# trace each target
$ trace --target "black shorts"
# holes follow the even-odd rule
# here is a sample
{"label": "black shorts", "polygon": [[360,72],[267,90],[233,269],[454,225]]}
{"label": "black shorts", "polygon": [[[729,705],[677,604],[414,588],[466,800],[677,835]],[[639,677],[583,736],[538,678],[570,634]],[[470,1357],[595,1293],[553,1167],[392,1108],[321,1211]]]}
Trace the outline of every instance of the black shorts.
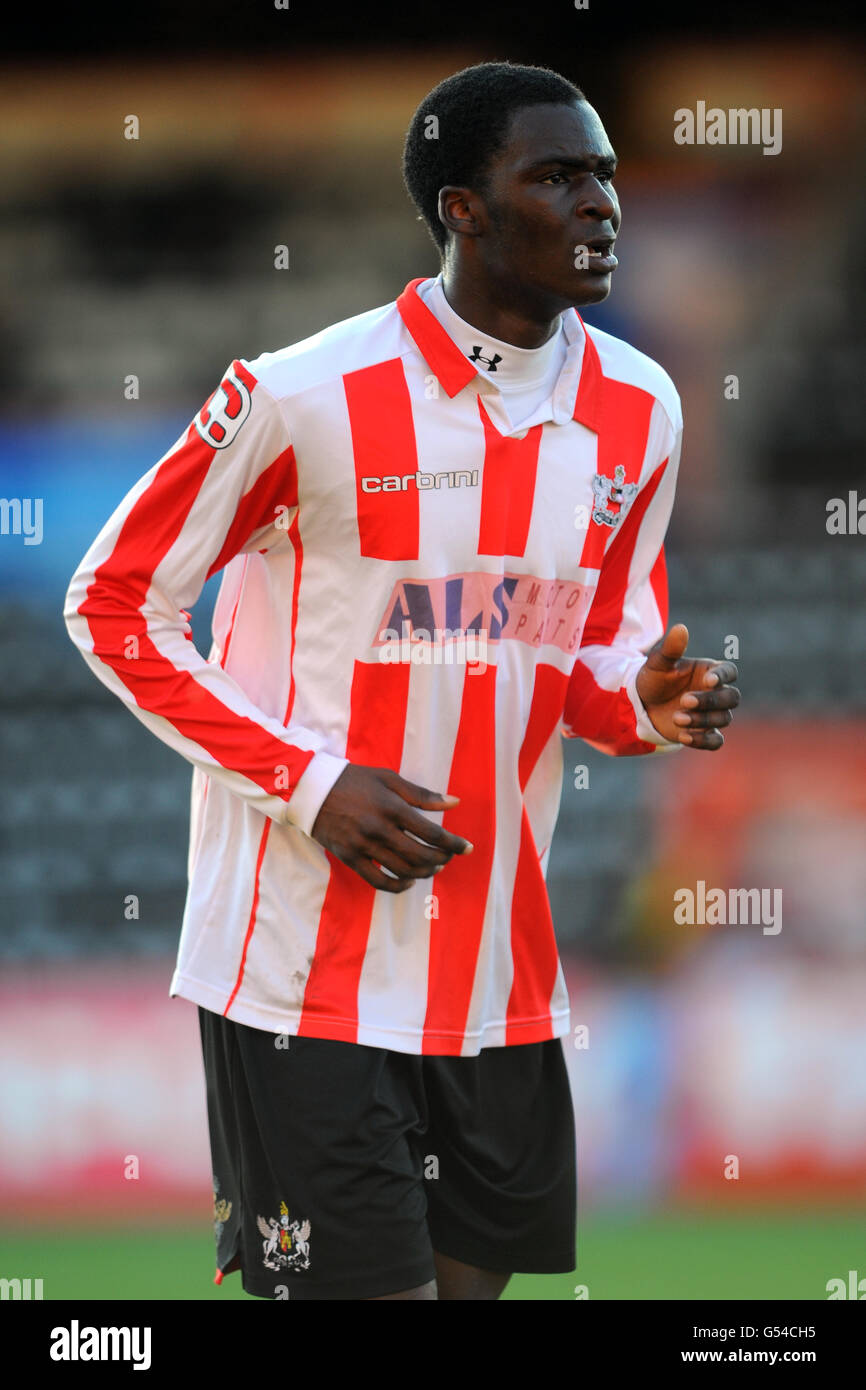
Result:
{"label": "black shorts", "polygon": [[576,1181],[574,1114],[561,1040],[486,1049],[470,1058],[411,1055],[352,1043],[279,1035],[242,1025],[200,1007],[214,1185],[214,1213],[218,1272],[240,1268],[246,1292],[269,1299],[369,1299],[418,1287],[435,1278],[434,1251],[467,1264],[499,1273],[572,1271],[575,1267]]}

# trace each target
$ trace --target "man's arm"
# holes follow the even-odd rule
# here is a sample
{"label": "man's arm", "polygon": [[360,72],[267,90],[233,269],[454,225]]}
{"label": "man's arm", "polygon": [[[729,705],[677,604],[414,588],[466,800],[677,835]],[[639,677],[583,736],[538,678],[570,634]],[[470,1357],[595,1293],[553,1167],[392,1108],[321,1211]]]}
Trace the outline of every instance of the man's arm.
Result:
{"label": "man's arm", "polygon": [[637,676],[646,659],[646,651],[664,635],[668,608],[667,581],[663,545],[672,509],[681,449],[682,427],[680,418],[673,425],[658,400],[653,407],[648,452],[649,460],[640,489],[605,551],[596,593],[587,620],[565,699],[562,732],[568,737],[580,737],[603,752],[616,756],[645,754],[680,746],[655,730],[636,691]]}
{"label": "man's arm", "polygon": [[288,543],[285,529],[275,524],[297,506],[297,474],[287,427],[276,401],[241,362],[236,362],[193,422],[169,452],[131,489],[88,550],[68,586],[64,614],[70,636],[97,677],[158,737],[207,774],[280,824],[293,823],[308,834],[319,808],[348,761],[325,751],[322,735],[262,712],[218,662],[206,660],[191,643],[186,610],[196,602],[206,579],[239,554]]}
{"label": "man's arm", "polygon": [[674,427],[657,401],[653,421],[656,462],[605,554],[597,590],[567,691],[562,726],[565,736],[579,737],[605,753],[619,756],[678,750],[682,745],[713,751],[725,742],[720,729],[730,723],[741,696],[733,685],[738,673],[734,663],[684,657],[689,635],[683,623],[665,633],[668,617],[667,578],[663,547],[674,499],[682,439],[681,418]]}
{"label": "man's arm", "polygon": [[[196,602],[206,580],[237,555],[290,545],[287,521],[298,505],[296,464],[288,430],[277,402],[242,363],[235,362],[209,401],[170,451],[128,493],[85,555],[68,588],[64,615],[71,638],[95,673],[154,734],[207,774],[280,824],[294,824],[377,888],[402,893],[419,877],[430,877],[456,853],[468,852],[472,847],[420,813],[445,810],[457,800],[410,783],[391,770],[357,766],[324,750],[325,737],[295,722],[285,723],[259,709],[220,663],[206,660],[191,643],[186,610]],[[269,659],[263,636],[262,662]]]}

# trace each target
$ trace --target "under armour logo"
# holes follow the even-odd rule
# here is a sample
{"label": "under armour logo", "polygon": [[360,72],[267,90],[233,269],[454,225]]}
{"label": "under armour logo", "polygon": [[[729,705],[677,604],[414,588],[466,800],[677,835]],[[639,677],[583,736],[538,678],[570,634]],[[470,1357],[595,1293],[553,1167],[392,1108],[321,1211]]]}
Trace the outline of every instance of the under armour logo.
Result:
{"label": "under armour logo", "polygon": [[484,363],[490,372],[495,372],[497,364],[502,360],[501,355],[494,353],[493,358],[485,357],[482,353],[481,346],[474,346],[470,358],[471,361]]}

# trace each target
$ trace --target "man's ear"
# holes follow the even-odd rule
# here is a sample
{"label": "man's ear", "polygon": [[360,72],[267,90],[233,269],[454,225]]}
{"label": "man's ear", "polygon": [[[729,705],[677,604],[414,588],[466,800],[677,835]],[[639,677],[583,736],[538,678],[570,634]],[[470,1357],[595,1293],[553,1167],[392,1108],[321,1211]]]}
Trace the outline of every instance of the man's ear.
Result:
{"label": "man's ear", "polygon": [[439,219],[448,231],[456,235],[477,236],[481,234],[486,223],[486,209],[482,198],[474,191],[468,188],[448,185],[439,190],[438,201]]}

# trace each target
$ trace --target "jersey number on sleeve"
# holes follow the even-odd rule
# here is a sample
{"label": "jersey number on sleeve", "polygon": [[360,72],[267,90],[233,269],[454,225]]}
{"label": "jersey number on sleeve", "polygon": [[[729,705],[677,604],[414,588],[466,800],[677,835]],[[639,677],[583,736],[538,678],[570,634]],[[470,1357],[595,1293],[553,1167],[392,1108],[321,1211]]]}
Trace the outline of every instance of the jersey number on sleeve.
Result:
{"label": "jersey number on sleeve", "polygon": [[194,422],[196,430],[205,443],[216,449],[224,448],[231,444],[250,412],[251,400],[249,389],[230,369],[210,399],[202,408]]}

